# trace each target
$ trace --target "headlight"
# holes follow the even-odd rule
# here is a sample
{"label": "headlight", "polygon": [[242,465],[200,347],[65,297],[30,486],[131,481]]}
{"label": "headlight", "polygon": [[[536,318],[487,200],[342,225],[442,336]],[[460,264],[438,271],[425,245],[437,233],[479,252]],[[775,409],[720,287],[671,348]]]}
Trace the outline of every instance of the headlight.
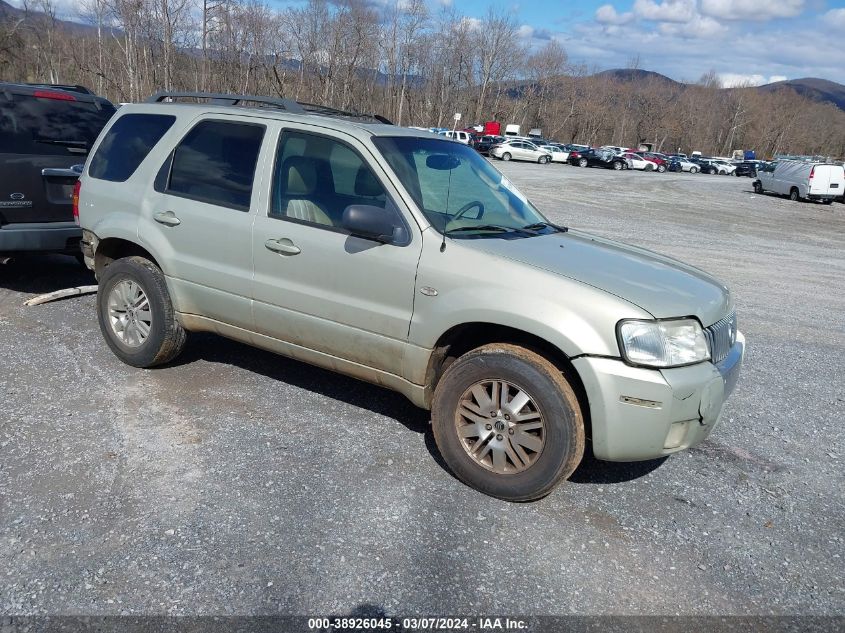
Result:
{"label": "headlight", "polygon": [[620,322],[618,329],[620,348],[625,359],[632,364],[656,367],[670,367],[686,365],[710,359],[710,353],[704,332],[699,322],[693,319],[678,319],[667,321],[646,321],[628,320]]}

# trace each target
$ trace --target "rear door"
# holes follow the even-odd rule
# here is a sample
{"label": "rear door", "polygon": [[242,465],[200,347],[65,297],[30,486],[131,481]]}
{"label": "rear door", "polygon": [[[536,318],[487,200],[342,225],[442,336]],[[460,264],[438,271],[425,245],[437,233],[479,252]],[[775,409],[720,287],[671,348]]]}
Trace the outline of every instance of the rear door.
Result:
{"label": "rear door", "polygon": [[0,211],[0,224],[73,222],[71,196],[77,174],[69,170],[71,166],[84,164],[90,147],[115,110],[111,104],[59,91],[37,90],[30,94],[8,94],[6,98],[0,99]]}
{"label": "rear door", "polygon": [[168,281],[176,291],[181,312],[198,315],[246,329],[253,329],[251,298],[253,268],[252,245],[252,228],[255,210],[261,202],[261,184],[255,182],[267,128],[262,119],[220,115],[205,115],[193,123],[160,167],[139,223],[139,235],[163,260]]}

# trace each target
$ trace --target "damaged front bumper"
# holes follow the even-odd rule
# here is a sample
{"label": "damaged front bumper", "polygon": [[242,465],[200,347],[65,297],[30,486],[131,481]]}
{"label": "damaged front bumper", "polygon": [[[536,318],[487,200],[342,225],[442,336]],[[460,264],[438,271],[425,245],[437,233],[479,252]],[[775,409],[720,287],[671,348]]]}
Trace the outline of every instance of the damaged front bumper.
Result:
{"label": "damaged front bumper", "polygon": [[707,362],[684,367],[658,370],[632,367],[617,359],[586,357],[576,358],[573,363],[581,378],[589,400],[593,450],[596,458],[611,461],[636,461],[658,458],[694,446],[704,440],[717,425],[724,403],[737,384],[745,348],[745,338],[738,332],[736,342],[727,357],[717,365]]}

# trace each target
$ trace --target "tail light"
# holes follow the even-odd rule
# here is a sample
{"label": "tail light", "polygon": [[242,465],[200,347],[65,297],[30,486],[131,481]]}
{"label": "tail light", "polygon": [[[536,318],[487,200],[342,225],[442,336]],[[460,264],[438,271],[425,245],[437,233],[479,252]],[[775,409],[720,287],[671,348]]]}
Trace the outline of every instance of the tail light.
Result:
{"label": "tail light", "polygon": [[56,100],[71,101],[76,101],[76,98],[71,94],[63,92],[44,90],[36,90],[32,95],[36,98],[43,98]]}
{"label": "tail light", "polygon": [[72,205],[74,221],[78,226],[80,225],[79,210],[79,200],[81,188],[81,181],[77,180],[74,186],[72,197]]}
{"label": "tail light", "polygon": [[809,176],[809,180],[812,180],[814,176],[815,167],[812,167]]}

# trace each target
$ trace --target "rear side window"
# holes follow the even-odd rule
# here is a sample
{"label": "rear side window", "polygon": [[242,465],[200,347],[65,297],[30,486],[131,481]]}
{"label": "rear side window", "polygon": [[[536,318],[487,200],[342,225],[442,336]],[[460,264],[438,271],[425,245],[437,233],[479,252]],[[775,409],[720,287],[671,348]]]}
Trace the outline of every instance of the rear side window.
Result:
{"label": "rear side window", "polygon": [[200,122],[190,131],[174,151],[166,193],[248,212],[258,156],[265,131],[264,125],[211,120]]}
{"label": "rear side window", "polygon": [[2,141],[0,153],[47,155],[85,155],[88,151],[104,126],[115,112],[114,107],[107,102],[100,102],[100,108],[89,101],[80,101],[65,99],[38,98],[26,95],[12,95],[11,100],[0,98],[0,137]]}
{"label": "rear side window", "polygon": [[119,118],[109,129],[91,160],[88,174],[94,178],[116,182],[126,181],[135,171],[154,146],[170,128],[176,120],[175,116],[154,114],[128,114]]}

